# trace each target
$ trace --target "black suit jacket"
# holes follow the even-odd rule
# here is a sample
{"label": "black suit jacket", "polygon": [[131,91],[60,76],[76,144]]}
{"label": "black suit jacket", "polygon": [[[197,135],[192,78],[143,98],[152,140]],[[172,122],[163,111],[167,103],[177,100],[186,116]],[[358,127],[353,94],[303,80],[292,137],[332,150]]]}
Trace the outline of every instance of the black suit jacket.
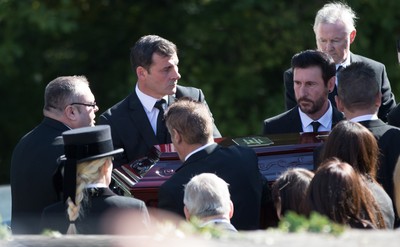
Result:
{"label": "black suit jacket", "polygon": [[[391,86],[387,75],[385,66],[381,63],[365,57],[351,53],[350,58],[351,63],[358,62],[362,62],[367,64],[373,68],[376,75],[376,79],[379,83],[381,89],[382,97],[382,102],[377,116],[385,122],[387,121],[387,116],[390,111],[395,108],[396,104],[395,98],[391,90]],[[292,108],[297,105],[297,104],[293,87],[293,73],[291,68],[284,72],[285,98],[285,106],[287,110]],[[337,93],[337,89],[336,84],[334,90],[329,94],[329,98],[332,104],[332,105],[336,107],[336,103],[334,97]]]}
{"label": "black suit jacket", "polygon": [[[146,205],[143,201],[130,197],[119,196],[115,194],[108,188],[93,188],[94,192],[92,194],[91,189],[88,189],[88,200],[87,204],[83,204],[84,215],[79,217],[76,221],[75,224],[79,234],[110,234],[114,233],[113,227],[109,224],[112,222],[107,222],[108,217],[107,213],[113,213],[109,210],[115,210],[115,214],[125,209],[134,209],[138,213],[135,217],[135,222],[142,227],[146,227],[149,222],[149,217]],[[69,218],[67,212],[67,203],[59,202],[46,207],[43,211],[42,218],[40,224],[40,229],[50,229],[64,234],[67,232],[69,225]]]}
{"label": "black suit jacket", "polygon": [[184,185],[188,183],[193,176],[203,173],[214,173],[223,179],[228,183],[232,201],[234,205],[234,213],[231,222],[238,230],[250,230],[259,229],[261,202],[264,180],[258,169],[258,159],[255,153],[252,149],[239,146],[222,147],[217,144],[214,144],[194,154],[177,169],[174,175],[161,185],[158,194],[158,207],[178,214],[184,216],[183,207]]}
{"label": "black suit jacket", "polygon": [[[113,143],[115,148],[124,148],[124,153],[115,156],[114,167],[118,167],[143,157],[146,156],[150,149],[155,145],[164,143],[158,143],[157,138],[151,126],[142,104],[141,103],[136,93],[132,92],[129,96],[106,111],[99,117],[99,124],[108,124],[111,128]],[[206,103],[204,95],[200,89],[189,87],[178,86],[175,96],[169,96],[168,104],[172,104],[177,99],[186,96],[198,101]],[[220,133],[214,123],[213,137],[216,138],[221,137]],[[171,142],[169,137],[168,143]]]}
{"label": "black suit jacket", "polygon": [[[298,133],[303,132],[301,119],[298,110],[298,105],[290,110],[273,117],[264,120],[263,129],[263,135],[270,134],[293,133]],[[343,113],[339,112],[335,107],[333,107],[332,118],[332,127],[340,121],[344,119]]]}
{"label": "black suit jacket", "polygon": [[39,233],[38,225],[42,211],[45,207],[58,201],[57,194],[53,187],[53,174],[57,168],[57,158],[65,152],[61,142],[57,143],[56,138],[61,136],[62,132],[69,130],[67,126],[60,122],[50,118],[45,117],[42,122],[34,129],[23,137],[21,139],[14,149],[11,162],[11,170],[10,177],[11,181],[12,203],[12,216],[11,225],[14,234],[35,234]]}
{"label": "black suit jacket", "polygon": [[377,181],[382,184],[383,187],[390,197],[394,200],[393,187],[393,175],[396,164],[400,154],[400,129],[396,127],[386,124],[382,121],[378,119],[378,120],[363,121],[359,123],[369,129],[377,139],[380,152],[380,161],[377,176]]}
{"label": "black suit jacket", "polygon": [[396,107],[391,110],[388,115],[387,119],[387,123],[393,126],[400,127],[400,104],[397,104]]}

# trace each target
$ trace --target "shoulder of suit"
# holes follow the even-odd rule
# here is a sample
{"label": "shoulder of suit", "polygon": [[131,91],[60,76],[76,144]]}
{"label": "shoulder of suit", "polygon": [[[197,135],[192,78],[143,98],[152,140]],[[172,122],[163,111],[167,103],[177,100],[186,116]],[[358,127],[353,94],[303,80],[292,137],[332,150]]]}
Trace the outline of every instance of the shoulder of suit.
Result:
{"label": "shoulder of suit", "polygon": [[289,68],[284,71],[284,74],[292,74],[293,72],[292,68],[291,67]]}
{"label": "shoulder of suit", "polygon": [[182,86],[178,85],[177,87],[176,96],[178,98],[184,97],[186,96],[194,98],[197,100],[197,99],[201,93],[201,89],[193,87]]}
{"label": "shoulder of suit", "polygon": [[351,54],[351,62],[363,62],[368,64],[373,67],[378,66],[384,66],[383,63],[380,62],[367,57],[352,53]]}
{"label": "shoulder of suit", "polygon": [[120,101],[109,108],[100,115],[103,116],[109,116],[113,114],[115,114],[121,111],[124,112],[125,112],[126,108],[130,105],[132,100],[138,99],[135,93],[132,93]]}
{"label": "shoulder of suit", "polygon": [[296,114],[298,107],[297,109],[297,106],[289,110],[272,117],[265,119],[264,122],[265,124],[278,122],[285,121],[289,118],[295,114]]}
{"label": "shoulder of suit", "polygon": [[145,202],[142,202],[144,201],[131,197],[117,195],[113,195],[106,198],[106,200],[110,202],[117,202],[124,203],[128,205],[130,204],[135,205],[139,205]]}

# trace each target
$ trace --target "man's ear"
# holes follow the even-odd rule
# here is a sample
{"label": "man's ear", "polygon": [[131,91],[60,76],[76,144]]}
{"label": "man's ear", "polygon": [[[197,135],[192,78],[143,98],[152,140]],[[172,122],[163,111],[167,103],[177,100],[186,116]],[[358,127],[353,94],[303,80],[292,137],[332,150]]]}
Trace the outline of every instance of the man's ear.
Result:
{"label": "man's ear", "polygon": [[375,100],[375,105],[378,109],[381,105],[382,101],[382,94],[383,93],[379,92],[376,97]]}
{"label": "man's ear", "polygon": [[352,44],[355,39],[356,35],[356,30],[353,30],[350,34],[350,44]]}
{"label": "man's ear", "polygon": [[146,76],[148,72],[147,71],[144,67],[140,66],[139,65],[136,69],[136,72],[138,79],[143,80]]}
{"label": "man's ear", "polygon": [[64,109],[64,113],[66,117],[70,120],[72,120],[72,121],[77,119],[77,114],[78,114],[77,110],[74,106],[70,105],[69,105]]}
{"label": "man's ear", "polygon": [[332,77],[328,80],[327,86],[328,90],[329,93],[333,92],[334,88],[335,88],[336,76],[334,76]]}
{"label": "man's ear", "polygon": [[229,215],[229,219],[231,219],[234,213],[234,206],[232,201],[230,201],[230,208]]}
{"label": "man's ear", "polygon": [[184,214],[187,221],[191,220],[190,219],[190,215],[188,210],[185,204],[184,209]]}
{"label": "man's ear", "polygon": [[171,135],[171,137],[175,142],[176,143],[178,144],[182,142],[182,135],[175,129],[173,129]]}

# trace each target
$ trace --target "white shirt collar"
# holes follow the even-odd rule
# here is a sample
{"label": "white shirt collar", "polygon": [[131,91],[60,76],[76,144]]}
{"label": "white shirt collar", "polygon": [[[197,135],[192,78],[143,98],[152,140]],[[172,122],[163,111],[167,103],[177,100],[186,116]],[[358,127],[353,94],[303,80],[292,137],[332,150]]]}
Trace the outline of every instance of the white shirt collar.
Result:
{"label": "white shirt collar", "polygon": [[378,118],[377,114],[368,114],[366,115],[362,115],[351,119],[348,121],[355,122],[359,122],[373,120],[377,120]]}
{"label": "white shirt collar", "polygon": [[204,149],[209,146],[214,144],[216,142],[211,142],[209,143],[208,143],[196,149],[191,152],[185,157],[185,161],[192,155]]}
{"label": "white shirt collar", "polygon": [[350,65],[350,52],[349,54],[345,61],[344,61],[340,64],[336,64],[336,71],[341,65],[344,69],[345,68],[349,65]]}
{"label": "white shirt collar", "polygon": [[[153,109],[155,104],[159,99],[154,98],[140,91],[140,90],[137,83],[135,87],[135,91],[138,97],[144,108],[147,112],[151,112]],[[168,101],[168,96],[164,96],[166,97],[162,97],[166,100],[167,103]]]}
{"label": "white shirt collar", "polygon": [[[328,109],[324,115],[316,121],[320,122],[321,126],[319,127],[319,131],[330,131],[332,126],[332,123],[333,109],[330,101],[328,100],[329,105]],[[312,132],[312,127],[311,123],[315,120],[312,119],[303,112],[301,110],[299,106],[298,109],[300,116],[302,124],[303,132]]]}
{"label": "white shirt collar", "polygon": [[103,183],[91,183],[93,184],[88,184],[84,187],[87,188],[104,188],[109,187],[105,184]]}

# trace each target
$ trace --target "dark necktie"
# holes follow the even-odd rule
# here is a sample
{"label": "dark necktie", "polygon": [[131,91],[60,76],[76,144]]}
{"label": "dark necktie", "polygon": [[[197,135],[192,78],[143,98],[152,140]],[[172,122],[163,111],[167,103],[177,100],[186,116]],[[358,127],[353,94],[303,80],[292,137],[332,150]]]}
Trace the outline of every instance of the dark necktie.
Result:
{"label": "dark necktie", "polygon": [[165,144],[167,141],[167,130],[164,119],[164,109],[166,102],[166,100],[164,99],[160,99],[162,100],[157,101],[154,106],[155,108],[159,109],[159,113],[157,119],[157,139],[159,144]]}
{"label": "dark necktie", "polygon": [[340,73],[344,68],[341,64],[339,67],[338,65],[338,68],[336,70],[336,80],[338,80],[338,76]]}
{"label": "dark necktie", "polygon": [[316,133],[318,132],[319,127],[321,124],[321,123],[317,121],[314,121],[311,123],[313,127],[313,132]]}
{"label": "dark necktie", "polygon": [[[328,97],[333,106],[336,107],[336,104],[335,97],[337,94],[337,86],[335,81],[334,89],[329,93]],[[340,65],[340,67],[339,65],[336,71],[336,80],[338,80],[338,76],[342,69],[343,71],[344,67]]]}

